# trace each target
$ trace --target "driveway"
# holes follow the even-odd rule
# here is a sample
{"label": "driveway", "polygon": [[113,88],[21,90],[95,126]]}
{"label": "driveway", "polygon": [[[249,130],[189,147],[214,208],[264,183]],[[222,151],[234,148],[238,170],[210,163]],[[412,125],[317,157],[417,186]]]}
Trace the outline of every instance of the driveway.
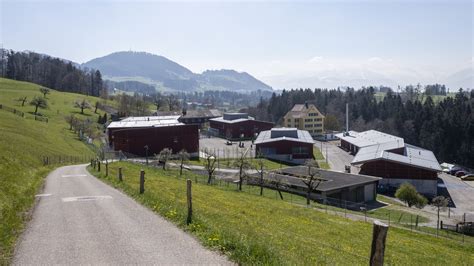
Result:
{"label": "driveway", "polygon": [[244,148],[238,148],[239,142],[235,140],[232,145],[226,145],[227,140],[221,138],[215,137],[207,138],[209,137],[201,137],[199,140],[199,146],[201,150],[206,149],[211,152],[215,153],[219,158],[238,158],[242,152],[244,152],[252,146],[253,147],[247,152],[246,156],[250,158],[255,158],[255,146],[253,146],[251,141],[242,141],[244,144]]}
{"label": "driveway", "polygon": [[34,211],[32,219],[22,236],[15,252],[13,264],[18,265],[52,265],[107,264],[111,265],[146,264],[174,265],[197,264],[205,265],[210,264],[231,264],[226,258],[201,246],[198,241],[158,215],[140,205],[132,199],[113,188],[103,183],[88,173],[85,165],[60,167],[48,175],[44,191],[41,195],[37,195],[39,201]]}
{"label": "driveway", "polygon": [[443,173],[438,175],[443,182],[438,184],[441,189],[445,187],[447,190],[455,206],[456,207],[451,209],[455,215],[461,217],[466,212],[466,221],[474,221],[474,187],[471,180],[467,182],[460,180],[462,179]]}
{"label": "driveway", "polygon": [[[322,152],[325,157],[327,156],[328,162],[332,170],[339,171],[345,171],[345,166],[350,164],[355,157],[337,146],[338,141],[326,142],[315,141],[315,146],[320,150],[322,144]],[[350,171],[353,173],[359,173],[359,168],[352,166]],[[327,154],[326,152],[327,149]]]}

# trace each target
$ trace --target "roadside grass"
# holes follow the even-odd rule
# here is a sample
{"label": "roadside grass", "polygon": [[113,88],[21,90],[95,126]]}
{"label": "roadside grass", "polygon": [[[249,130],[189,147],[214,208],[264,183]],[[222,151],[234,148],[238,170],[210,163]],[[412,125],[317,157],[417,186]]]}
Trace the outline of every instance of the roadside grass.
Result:
{"label": "roadside grass", "polygon": [[[123,162],[109,164],[109,176],[105,177],[103,173],[98,173],[89,167],[89,171],[111,185],[123,191],[138,201],[192,234],[201,241],[204,245],[228,255],[230,259],[240,264],[306,265],[325,264],[346,264],[366,265],[369,259],[372,231],[372,225],[363,222],[353,221],[340,217],[272,198],[258,196],[251,193],[241,192],[222,186],[212,186],[204,184],[204,177],[186,171],[185,176],[193,181],[193,222],[186,226],[186,183],[184,178],[179,178],[179,171],[159,169]],[[455,241],[412,232],[408,230],[391,227],[388,234],[385,261],[386,265],[441,265],[445,264],[472,265],[474,261],[474,245],[467,244],[463,245]],[[145,194],[138,194],[140,168],[146,171]],[[117,180],[117,168],[122,166],[124,178],[123,183]]]}
{"label": "roadside grass", "polygon": [[90,157],[94,154],[91,149],[77,139],[76,135],[68,130],[70,129],[62,116],[75,111],[71,103],[76,99],[84,97],[92,100],[96,98],[73,94],[53,91],[48,96],[50,109],[40,111],[50,119],[48,123],[37,121],[28,112],[34,111],[34,107],[27,105],[23,106],[14,100],[22,96],[27,96],[29,101],[36,95],[40,95],[39,85],[5,79],[0,79],[0,103],[24,112],[26,117],[24,118],[0,109],[0,254],[0,265],[9,265],[12,256],[16,240],[24,228],[25,224],[29,217],[29,211],[34,204],[35,196],[42,186],[45,177],[55,166],[43,167],[42,156],[50,156],[55,158],[59,156],[66,157],[76,156],[82,158]]}
{"label": "roadside grass", "polygon": [[325,158],[322,153],[320,149],[315,146],[313,148],[313,154],[315,158],[315,160],[325,160]]}
{"label": "roadside grass", "polygon": [[[290,166],[290,165],[266,159],[262,159],[262,160],[264,164],[264,169],[269,170],[273,170],[283,168]],[[236,159],[228,158],[224,159],[219,159],[217,164],[217,162],[216,161],[216,165],[218,164],[220,168],[224,168],[235,169],[239,168],[233,163],[237,160]],[[204,166],[205,162],[205,159],[199,159],[195,160],[190,160],[185,164],[192,165]],[[251,158],[247,158],[248,161],[251,165],[253,170],[254,169],[259,168],[258,163],[259,159]],[[179,161],[173,161],[171,162],[178,163],[179,165]]]}

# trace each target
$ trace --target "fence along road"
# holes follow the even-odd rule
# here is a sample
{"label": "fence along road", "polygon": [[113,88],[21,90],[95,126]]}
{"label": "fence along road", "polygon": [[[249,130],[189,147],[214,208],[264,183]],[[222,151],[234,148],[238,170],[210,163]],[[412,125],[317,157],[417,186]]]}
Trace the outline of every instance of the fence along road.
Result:
{"label": "fence along road", "polygon": [[130,198],[93,177],[87,172],[84,165],[60,167],[48,175],[45,188],[41,195],[37,195],[39,200],[32,219],[23,235],[15,252],[13,263],[17,265],[84,264],[223,264],[231,264],[225,257],[204,248],[193,238],[162,218],[140,205]]}

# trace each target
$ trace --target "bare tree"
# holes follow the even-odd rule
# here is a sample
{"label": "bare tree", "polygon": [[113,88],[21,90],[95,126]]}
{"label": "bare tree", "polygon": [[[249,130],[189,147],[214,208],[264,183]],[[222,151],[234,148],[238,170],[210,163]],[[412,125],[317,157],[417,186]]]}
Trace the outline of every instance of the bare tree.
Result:
{"label": "bare tree", "polygon": [[100,106],[100,102],[98,101],[96,101],[94,105],[94,113],[98,114],[97,113],[97,110]]}
{"label": "bare tree", "polygon": [[84,109],[90,109],[91,107],[90,103],[88,102],[84,99],[81,101],[77,101],[75,102],[75,106],[76,108],[80,108],[81,110],[81,114],[84,114]]}
{"label": "bare tree", "polygon": [[260,195],[261,196],[263,195],[264,179],[265,163],[260,153],[258,153],[257,156],[255,168],[259,176]]}
{"label": "bare tree", "polygon": [[44,98],[46,98],[46,95],[49,94],[50,94],[50,89],[44,87],[40,87],[39,89],[41,93],[42,93]]}
{"label": "bare tree", "polygon": [[439,228],[440,222],[440,211],[445,211],[449,203],[449,199],[444,197],[445,196],[438,196],[432,199],[432,204],[437,211],[437,231]]}
{"label": "bare tree", "polygon": [[41,97],[35,96],[31,102],[30,100],[30,105],[34,106],[35,108],[34,114],[36,115],[38,110],[38,108],[44,109],[48,107],[48,103],[46,99],[43,97]]}
{"label": "bare tree", "polygon": [[280,196],[281,200],[283,200],[283,196],[281,192],[281,191],[285,186],[286,185],[285,180],[283,176],[275,173],[270,173],[268,179],[271,185],[273,185],[276,189]]}
{"label": "bare tree", "polygon": [[308,168],[308,172],[307,177],[303,182],[307,187],[306,200],[307,198],[307,205],[310,205],[310,201],[311,193],[316,190],[316,188],[320,185],[322,180],[321,177],[320,171],[319,171],[317,162],[313,160],[308,160],[305,164]]}
{"label": "bare tree", "polygon": [[187,150],[183,149],[178,153],[178,155],[180,162],[180,176],[182,176],[182,172],[184,167],[184,165],[188,160],[189,162],[189,154],[185,151]]}
{"label": "bare tree", "polygon": [[70,126],[69,130],[72,130],[76,120],[76,117],[75,116],[71,114],[72,115],[69,115],[65,116],[65,119],[66,121]]}
{"label": "bare tree", "polygon": [[24,97],[21,97],[17,99],[16,100],[16,101],[21,102],[21,106],[23,107],[27,101],[27,96],[22,96]]}
{"label": "bare tree", "polygon": [[246,153],[247,152],[240,152],[240,154],[238,158],[234,161],[234,166],[236,166],[239,170],[239,191],[243,190],[242,189],[243,177],[244,179],[245,173],[245,169],[247,169],[251,166],[248,160],[249,159],[245,157]]}
{"label": "bare tree", "polygon": [[207,183],[210,184],[211,184],[212,178],[217,166],[216,163],[217,162],[217,158],[214,153],[205,150],[205,157],[204,166],[206,170],[208,173],[208,179]]}
{"label": "bare tree", "polygon": [[168,148],[164,148],[158,155],[155,155],[155,158],[161,162],[163,163],[163,170],[166,170],[166,164],[167,162],[170,158],[172,154],[172,150]]}

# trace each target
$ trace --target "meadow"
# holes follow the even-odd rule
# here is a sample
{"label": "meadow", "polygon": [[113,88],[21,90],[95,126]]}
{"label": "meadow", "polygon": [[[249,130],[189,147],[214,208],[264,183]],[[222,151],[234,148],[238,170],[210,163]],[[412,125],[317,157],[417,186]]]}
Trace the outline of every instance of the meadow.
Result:
{"label": "meadow", "polygon": [[[202,179],[187,171],[181,179],[177,170],[165,170],[123,162],[109,164],[109,174],[106,178],[103,172],[99,173],[89,167],[91,172],[105,182],[121,190],[152,210],[173,222],[178,226],[192,234],[206,246],[228,255],[230,259],[240,264],[285,264],[294,265],[337,264],[350,264],[363,265],[368,263],[371,242],[372,224],[351,220],[269,197],[262,197],[255,194],[242,192],[221,186],[212,186],[205,184]],[[388,234],[385,263],[396,265],[441,265],[445,264],[470,265],[474,263],[474,245],[418,233],[395,227],[391,227]],[[186,226],[186,205],[185,190],[186,184],[184,176],[193,180],[193,222]],[[139,194],[139,173],[142,168],[146,172],[145,193]],[[117,171],[120,166],[123,170],[124,182],[117,181]]]}
{"label": "meadow", "polygon": [[93,149],[78,139],[76,134],[69,130],[69,126],[63,118],[69,114],[75,114],[79,117],[90,117],[95,120],[97,119],[91,110],[86,110],[84,115],[80,115],[78,109],[73,106],[74,101],[85,98],[93,104],[98,98],[70,93],[59,92],[52,90],[48,96],[49,108],[39,110],[43,116],[48,117],[48,123],[34,120],[34,116],[30,112],[34,112],[34,107],[25,103],[24,107],[16,99],[26,96],[28,101],[35,96],[43,96],[39,91],[40,86],[35,84],[4,79],[0,79],[0,104],[14,108],[25,113],[25,118],[0,109],[0,265],[8,264],[13,253],[14,246],[28,219],[35,200],[35,195],[40,191],[45,176],[60,164],[43,166],[43,158],[48,156],[52,162],[61,159],[65,163],[72,161],[85,161],[94,156]]}

